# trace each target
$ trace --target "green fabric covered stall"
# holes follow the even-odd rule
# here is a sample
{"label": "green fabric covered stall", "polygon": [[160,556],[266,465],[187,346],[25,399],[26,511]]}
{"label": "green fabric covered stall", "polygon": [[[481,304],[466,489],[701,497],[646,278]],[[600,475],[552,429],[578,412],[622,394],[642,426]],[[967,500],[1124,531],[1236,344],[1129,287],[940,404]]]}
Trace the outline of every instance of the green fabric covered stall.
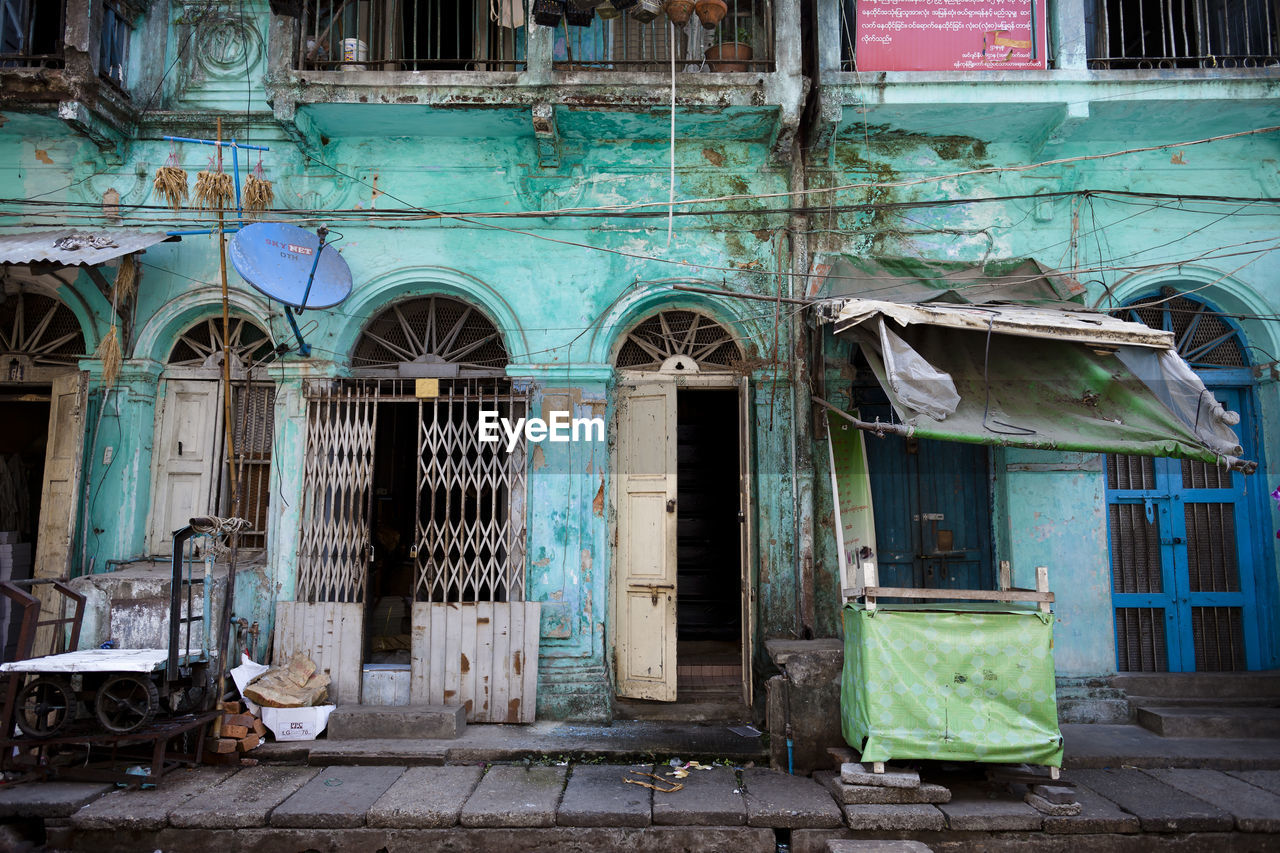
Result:
{"label": "green fabric covered stall", "polygon": [[847,604],[843,612],[845,641],[841,697],[842,730],[846,743],[860,751],[864,763],[906,759],[932,759],[1062,766],[1063,742],[1057,721],[1051,613],[1015,606],[961,603],[940,605],[880,604],[870,611],[862,604]]}

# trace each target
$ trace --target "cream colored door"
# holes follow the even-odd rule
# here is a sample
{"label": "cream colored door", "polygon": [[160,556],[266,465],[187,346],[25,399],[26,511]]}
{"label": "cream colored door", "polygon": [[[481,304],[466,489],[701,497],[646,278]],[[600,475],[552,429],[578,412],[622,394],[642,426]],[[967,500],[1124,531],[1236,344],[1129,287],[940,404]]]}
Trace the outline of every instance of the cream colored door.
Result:
{"label": "cream colored door", "polygon": [[740,507],[739,515],[740,527],[742,658],[742,684],[744,705],[750,707],[753,703],[753,677],[752,668],[755,633],[755,599],[753,581],[754,549],[753,533],[752,464],[753,410],[749,377],[743,377],[739,383],[739,434],[740,478],[739,485]]}
{"label": "cream colored door", "polygon": [[[84,437],[84,420],[87,397],[87,373],[72,372],[53,379],[46,456],[43,477],[34,576],[40,578],[53,578],[70,575],[72,549],[78,511],[79,484]],[[61,615],[54,612],[51,602],[60,599],[49,587],[41,585],[36,594],[42,601],[40,621]],[[34,649],[37,654],[52,650],[50,628],[42,628],[37,633]]]}
{"label": "cream colored door", "polygon": [[166,392],[157,425],[153,461],[153,481],[148,550],[154,554],[171,554],[173,531],[184,527],[191,517],[217,514],[214,499],[216,492],[218,462],[221,458],[222,414],[220,386],[215,380],[166,380]]}
{"label": "cream colored door", "polygon": [[676,493],[676,387],[672,382],[654,382],[620,387],[618,411],[618,559],[615,574],[615,640],[617,692],[620,697],[674,702],[676,698]]}

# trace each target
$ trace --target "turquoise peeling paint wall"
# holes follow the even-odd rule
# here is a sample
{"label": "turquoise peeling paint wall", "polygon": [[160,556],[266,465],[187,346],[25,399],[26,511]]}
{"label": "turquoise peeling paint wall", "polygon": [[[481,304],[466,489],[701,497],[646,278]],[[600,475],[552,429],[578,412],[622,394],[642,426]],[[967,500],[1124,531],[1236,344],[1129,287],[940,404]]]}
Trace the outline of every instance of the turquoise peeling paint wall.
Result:
{"label": "turquoise peeling paint wall", "polygon": [[[1273,283],[1280,274],[1280,260],[1274,251],[1248,252],[1272,245],[1280,220],[1272,206],[1249,208],[1247,217],[1231,206],[1092,197],[1069,199],[1018,199],[990,203],[828,215],[811,250],[977,263],[1000,258],[1033,257],[1050,268],[1073,270],[1086,287],[1085,302],[1105,311],[1153,291],[1163,279],[1191,279],[1198,297],[1228,312],[1241,314],[1252,363],[1264,365],[1256,387],[1263,455],[1274,460],[1280,449],[1280,435],[1273,427],[1280,400],[1270,366],[1277,358],[1277,324],[1269,319],[1280,307]],[[1278,149],[1271,135],[1012,172],[999,169],[1044,160],[1085,156],[1211,132],[1189,119],[1184,128],[1152,124],[1164,112],[1135,110],[1127,117],[1097,118],[1074,128],[1074,140],[988,143],[969,137],[898,133],[889,139],[855,120],[843,126],[829,163],[810,164],[809,181],[816,186],[902,181],[906,186],[845,191],[844,202],[910,202],[946,198],[975,198],[1089,189],[1212,195],[1274,195]],[[1103,675],[1116,669],[1105,502],[1105,476],[1098,456],[1010,450],[995,454],[993,493],[997,559],[1012,560],[1017,585],[1034,586],[1034,565],[1049,565],[1051,587],[1058,594],[1055,657],[1060,675]],[[1260,604],[1270,647],[1263,665],[1275,665],[1276,633],[1267,614],[1274,610],[1276,565],[1272,539],[1276,518],[1273,506],[1263,511],[1271,523],[1257,532],[1261,575]],[[829,486],[819,477],[818,588],[836,589],[834,546],[825,518],[830,516]],[[827,379],[837,403],[847,386],[847,348],[829,339],[825,343]],[[985,109],[994,119],[1002,106],[968,107],[965,120],[976,125]],[[1269,491],[1273,485],[1263,471],[1248,480],[1251,489]],[[934,126],[940,134],[949,124],[947,109],[939,108]],[[1272,100],[1257,125],[1273,124],[1277,109]],[[815,443],[815,459],[825,459],[826,444]],[[957,174],[993,168],[994,174]]]}
{"label": "turquoise peeling paint wall", "polygon": [[[673,177],[678,198],[779,193],[788,188],[788,169],[766,164],[776,106],[683,111],[673,176],[668,167],[667,113],[605,109],[561,112],[561,165],[541,168],[527,110],[424,110],[415,119],[350,103],[309,106],[300,124],[331,134],[314,154],[305,156],[264,108],[261,55],[249,55],[250,80],[237,68],[166,77],[158,105],[175,112],[151,119],[139,137],[121,147],[119,163],[51,118],[6,115],[0,130],[0,195],[85,204],[43,221],[29,212],[5,225],[34,227],[210,227],[213,218],[190,211],[171,216],[150,184],[154,170],[173,155],[191,176],[208,166],[212,148],[161,141],[162,132],[211,138],[216,114],[225,118],[224,136],[271,147],[260,159],[281,207],[316,211],[354,273],[352,298],[334,309],[306,312],[300,319],[314,356],[304,361],[291,351],[267,370],[277,386],[268,545],[262,575],[246,573],[235,595],[235,614],[270,630],[274,602],[295,596],[306,422],[303,386],[309,378],[347,375],[351,349],[367,320],[398,299],[437,292],[470,301],[497,323],[511,356],[510,377],[531,390],[533,412],[568,409],[578,416],[614,417],[613,354],[624,331],[659,309],[684,306],[710,314],[735,331],[754,366],[755,515],[759,561],[757,604],[760,638],[796,633],[796,534],[793,490],[794,400],[789,378],[790,340],[773,332],[777,305],[673,292],[671,282],[766,294],[791,287],[770,274],[791,264],[776,252],[785,214],[730,213],[710,220],[677,218],[669,236],[667,218],[379,219],[380,213],[417,208],[512,212],[666,201]],[[539,445],[531,451],[528,470],[527,597],[543,602],[539,717],[606,718],[612,702],[609,609],[613,528],[610,442]],[[89,434],[84,475],[88,496],[81,572],[145,553],[150,506],[154,428],[165,385],[164,364],[180,332],[207,316],[221,316],[217,239],[187,235],[180,243],[159,244],[144,254],[132,336],[118,383]],[[277,343],[295,345],[279,306],[262,298],[230,270],[231,312],[265,326]],[[72,289],[89,304],[90,353],[110,324],[110,305],[83,276]],[[98,203],[110,187],[122,194],[120,222],[101,219]],[[181,49],[185,25],[174,17],[167,44],[171,60]],[[244,4],[260,13],[254,40],[266,40],[265,2]],[[258,163],[258,154],[242,152],[242,169]]]}

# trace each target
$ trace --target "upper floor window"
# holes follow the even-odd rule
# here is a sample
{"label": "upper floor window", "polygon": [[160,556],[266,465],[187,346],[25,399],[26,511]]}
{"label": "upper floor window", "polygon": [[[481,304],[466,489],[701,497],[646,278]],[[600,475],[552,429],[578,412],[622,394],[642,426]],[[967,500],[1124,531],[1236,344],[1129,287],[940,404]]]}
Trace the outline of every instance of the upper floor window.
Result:
{"label": "upper floor window", "polygon": [[1271,0],[1095,0],[1090,7],[1088,26],[1090,66],[1096,68],[1128,69],[1137,68],[1198,68],[1268,66],[1280,65],[1280,40],[1277,33],[1277,11]]}
{"label": "upper floor window", "polygon": [[525,62],[524,6],[522,0],[362,0],[356,3],[339,0],[304,0],[299,66],[302,70],[387,71],[422,70],[476,70],[481,71],[522,70]]}
{"label": "upper floor window", "polygon": [[64,3],[45,0],[0,0],[0,67],[61,67],[64,21]]}
{"label": "upper floor window", "polygon": [[613,12],[608,18],[597,7],[595,16],[580,19],[584,25],[574,26],[567,16],[564,23],[554,33],[553,56],[557,69],[564,70],[670,71],[673,50],[677,70],[683,72],[727,72],[768,71],[773,69],[773,3],[769,0],[725,0],[724,16],[711,28],[704,27],[694,12],[677,24],[665,14],[644,23],[626,13]]}
{"label": "upper floor window", "polygon": [[105,2],[100,39],[99,63],[100,75],[124,89],[125,83],[129,40],[131,29],[127,16],[111,2]]}

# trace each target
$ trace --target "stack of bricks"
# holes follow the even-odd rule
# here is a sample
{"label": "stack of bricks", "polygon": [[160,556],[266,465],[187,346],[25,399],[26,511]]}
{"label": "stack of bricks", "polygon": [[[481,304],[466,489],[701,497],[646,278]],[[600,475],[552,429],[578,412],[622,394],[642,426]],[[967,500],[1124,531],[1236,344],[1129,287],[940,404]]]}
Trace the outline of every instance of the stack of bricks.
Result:
{"label": "stack of bricks", "polygon": [[257,747],[265,736],[267,729],[259,718],[247,712],[239,701],[220,702],[218,707],[224,714],[214,722],[212,730],[204,745],[204,758],[206,763],[223,765],[230,764],[248,765],[257,763],[255,759],[245,758],[244,754]]}

